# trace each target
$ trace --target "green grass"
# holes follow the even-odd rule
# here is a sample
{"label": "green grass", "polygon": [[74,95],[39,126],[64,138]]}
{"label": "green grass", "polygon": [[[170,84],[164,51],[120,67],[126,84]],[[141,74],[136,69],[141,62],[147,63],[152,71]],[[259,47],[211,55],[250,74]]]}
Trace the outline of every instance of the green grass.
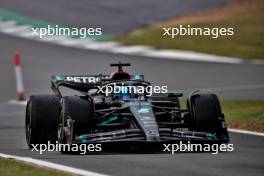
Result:
{"label": "green grass", "polygon": [[251,100],[249,101],[223,101],[221,102],[223,113],[224,111],[229,127],[249,130],[256,131],[264,132],[264,101],[262,100],[256,101]]}
{"label": "green grass", "polygon": [[[255,13],[237,15],[237,16],[230,17],[224,20],[215,22],[207,22],[188,24],[194,27],[207,27],[212,28],[216,27],[221,28],[223,27],[230,28],[230,27],[234,28],[234,36],[220,36],[216,39],[211,38],[211,36],[177,36],[173,39],[163,36],[163,31],[162,27],[152,27],[144,29],[139,29],[130,33],[126,36],[116,38],[116,40],[122,43],[130,45],[132,44],[136,44],[153,46],[157,48],[168,49],[172,49],[189,50],[206,53],[227,56],[245,58],[252,59],[264,59],[264,21],[263,23],[264,16],[264,12],[253,12]],[[177,27],[176,25],[171,27]]]}
{"label": "green grass", "polygon": [[61,172],[56,171],[45,168],[37,167],[20,162],[10,159],[5,159],[0,157],[0,175],[3,176],[73,176],[73,174],[68,174]]}

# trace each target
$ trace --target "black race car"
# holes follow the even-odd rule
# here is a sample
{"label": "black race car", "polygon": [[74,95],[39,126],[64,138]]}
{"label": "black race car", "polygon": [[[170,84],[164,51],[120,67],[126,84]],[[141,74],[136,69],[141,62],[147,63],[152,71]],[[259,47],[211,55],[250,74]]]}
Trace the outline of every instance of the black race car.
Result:
{"label": "black race car", "polygon": [[[196,91],[190,94],[186,101],[187,105],[184,109],[180,107],[179,97],[182,97],[182,93],[169,93],[149,96],[144,92],[137,91],[137,88],[148,87],[152,85],[144,80],[144,75],[131,75],[123,71],[123,66],[130,66],[130,63],[119,63],[121,62],[110,65],[118,67],[118,71],[108,75],[64,76],[53,76],[51,82],[55,95],[31,95],[28,101],[26,111],[26,138],[28,146],[32,148],[32,144],[45,144],[49,141],[53,143],[57,141],[61,144],[80,144],[84,143],[117,144],[125,144],[134,145],[138,143],[143,144],[155,144],[170,143],[180,141],[207,142],[216,143],[225,143],[229,142],[229,137],[225,121],[224,114],[222,113],[219,101],[215,94],[203,94]],[[77,96],[62,96],[61,87],[66,87],[77,91],[81,94]],[[123,91],[115,92],[105,92],[114,85]],[[126,91],[129,86],[136,88],[131,92]]]}

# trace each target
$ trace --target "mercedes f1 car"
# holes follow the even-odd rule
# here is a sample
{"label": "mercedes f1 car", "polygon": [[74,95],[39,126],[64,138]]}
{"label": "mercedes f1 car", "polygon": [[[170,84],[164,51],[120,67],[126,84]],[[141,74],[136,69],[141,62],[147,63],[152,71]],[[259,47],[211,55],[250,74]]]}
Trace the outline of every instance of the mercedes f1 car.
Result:
{"label": "mercedes f1 car", "polygon": [[[184,95],[181,93],[168,93],[161,96],[157,95],[148,96],[144,93],[120,91],[122,93],[112,93],[106,94],[98,91],[99,88],[114,84],[121,87],[134,86],[150,86],[151,84],[144,80],[144,75],[131,75],[122,70],[124,66],[130,66],[130,63],[122,63],[118,62],[110,65],[119,69],[110,75],[104,75],[100,74],[96,75],[72,76],[52,76],[51,85],[54,95],[31,95],[27,103],[25,123],[27,144],[31,148],[33,144],[45,144],[49,141],[54,143],[57,141],[62,144],[102,143],[100,144],[116,143],[131,144],[142,143],[146,144],[168,143],[180,141],[188,141],[220,143],[225,143],[229,142],[229,137],[225,120],[224,115],[221,110],[219,100],[215,94],[206,94],[196,91],[188,95],[186,108],[181,108],[179,98]],[[61,87],[66,87],[75,90],[81,94],[77,96],[64,96],[61,91]]]}

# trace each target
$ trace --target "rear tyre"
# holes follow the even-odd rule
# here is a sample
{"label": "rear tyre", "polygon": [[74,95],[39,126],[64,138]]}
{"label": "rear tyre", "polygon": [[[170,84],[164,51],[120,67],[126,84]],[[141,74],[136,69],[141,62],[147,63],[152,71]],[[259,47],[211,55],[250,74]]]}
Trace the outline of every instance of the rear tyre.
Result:
{"label": "rear tyre", "polygon": [[59,114],[60,104],[60,98],[54,95],[31,95],[27,103],[26,110],[25,127],[26,135],[26,139],[28,147],[32,149],[33,148],[32,144],[36,145],[37,144],[47,144],[49,140],[51,144],[52,143],[55,143],[57,139],[57,119]]}
{"label": "rear tyre", "polygon": [[[85,99],[77,96],[68,96],[62,98],[61,110],[59,118],[58,131],[59,144],[60,143],[71,143],[74,138],[77,134],[77,136],[84,134],[91,133],[91,130],[94,129],[95,125],[95,121],[93,113],[93,108],[92,103]],[[67,120],[69,120],[73,121],[73,132],[72,139],[68,139],[67,141],[66,136],[65,127],[69,127],[67,125]]]}
{"label": "rear tyre", "polygon": [[193,97],[191,103],[193,104],[190,106],[192,109],[193,121],[194,125],[193,123],[194,130],[216,134],[217,137],[223,139],[228,139],[228,135],[225,122],[224,116],[221,109],[220,103],[218,97],[214,94],[199,94],[201,95],[196,95]]}

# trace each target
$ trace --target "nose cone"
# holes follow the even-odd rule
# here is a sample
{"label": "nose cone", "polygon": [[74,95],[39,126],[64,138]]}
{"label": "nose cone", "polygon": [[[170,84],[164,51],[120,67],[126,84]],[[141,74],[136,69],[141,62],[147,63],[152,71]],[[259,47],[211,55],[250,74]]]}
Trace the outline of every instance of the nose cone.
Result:
{"label": "nose cone", "polygon": [[132,112],[136,120],[141,128],[145,134],[146,138],[146,140],[152,142],[156,142],[160,140],[159,130],[158,127],[157,122],[155,117],[150,103],[146,101],[142,101],[138,102],[129,102],[130,111]]}

